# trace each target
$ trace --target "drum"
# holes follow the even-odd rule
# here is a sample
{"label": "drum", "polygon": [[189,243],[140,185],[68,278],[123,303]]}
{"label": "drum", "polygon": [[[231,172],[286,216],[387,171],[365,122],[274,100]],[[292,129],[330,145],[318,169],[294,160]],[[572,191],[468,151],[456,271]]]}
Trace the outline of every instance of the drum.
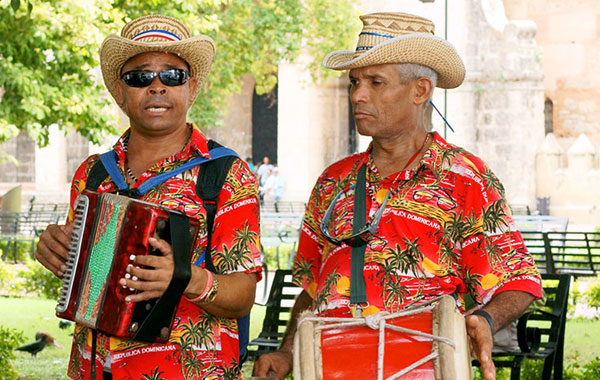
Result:
{"label": "drum", "polygon": [[464,316],[457,310],[455,300],[449,296],[443,296],[430,303],[388,315],[382,314],[361,318],[338,318],[316,317],[309,311],[300,316],[294,342],[294,380],[361,379],[400,379],[404,380],[413,379],[457,380],[472,379],[470,354],[468,344]]}

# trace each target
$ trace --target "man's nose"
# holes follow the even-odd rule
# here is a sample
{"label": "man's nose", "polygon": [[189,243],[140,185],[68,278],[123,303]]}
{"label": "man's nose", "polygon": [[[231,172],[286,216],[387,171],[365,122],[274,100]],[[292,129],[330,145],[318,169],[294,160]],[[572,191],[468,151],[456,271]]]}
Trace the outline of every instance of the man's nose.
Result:
{"label": "man's nose", "polygon": [[369,96],[369,91],[365,87],[360,84],[354,86],[351,90],[351,94],[350,95],[351,101],[353,104],[360,103],[364,103],[368,102]]}
{"label": "man's nose", "polygon": [[166,92],[166,87],[162,82],[159,77],[160,76],[156,76],[150,84],[149,86],[149,90],[150,94],[155,94],[159,93],[163,96]]}

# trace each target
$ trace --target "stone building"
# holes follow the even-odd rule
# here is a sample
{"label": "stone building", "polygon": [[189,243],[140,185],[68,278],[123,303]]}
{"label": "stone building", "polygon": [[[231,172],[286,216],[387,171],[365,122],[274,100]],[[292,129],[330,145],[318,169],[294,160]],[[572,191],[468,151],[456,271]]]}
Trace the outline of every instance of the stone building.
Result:
{"label": "stone building", "polygon": [[[545,134],[553,131],[564,152],[581,132],[586,133],[592,145],[596,144],[597,98],[593,76],[587,76],[597,53],[597,11],[592,8],[593,0],[543,0],[407,0],[400,2],[392,0],[370,0],[359,6],[361,13],[381,11],[403,11],[425,16],[435,21],[437,35],[448,39],[463,57],[467,70],[465,82],[457,89],[446,91],[438,89],[433,100],[457,132],[452,133],[438,116],[433,117],[434,128],[452,142],[462,146],[485,159],[504,184],[509,202],[535,210],[537,197],[550,197],[550,214],[571,216],[575,222],[592,223],[597,219],[582,216],[564,207],[553,209],[553,205],[568,204],[570,195],[565,187],[560,195],[542,187],[557,185],[542,181],[536,175],[536,164],[547,172],[549,166],[537,151],[543,147]],[[319,86],[313,84],[305,66],[309,59],[322,59],[303,55],[294,62],[279,64],[278,87],[268,96],[257,96],[254,91],[254,79],[249,75],[242,76],[243,90],[231,98],[222,129],[209,129],[206,134],[232,147],[244,158],[251,157],[256,163],[266,154],[277,163],[286,181],[285,200],[306,201],[316,178],[326,166],[348,154],[366,147],[369,140],[356,136],[348,102],[348,84],[345,75]],[[72,162],[81,161],[87,154],[110,147],[88,147],[84,142],[78,150],[65,149],[74,143],[55,131],[49,148],[23,148],[23,160],[30,162],[16,170],[18,180],[5,169],[0,181],[0,194],[16,182],[25,182],[24,198],[35,194],[39,199],[66,200],[67,179],[74,169]],[[580,26],[574,17],[581,8],[590,24]],[[22,137],[16,143],[10,142],[2,148],[9,151],[16,144],[27,145]],[[561,168],[566,165],[567,155],[562,154]],[[594,152],[591,165],[598,164]],[[340,46],[339,49],[353,49],[353,46]],[[36,156],[32,165],[31,150]],[[574,64],[575,70],[564,70]]]}

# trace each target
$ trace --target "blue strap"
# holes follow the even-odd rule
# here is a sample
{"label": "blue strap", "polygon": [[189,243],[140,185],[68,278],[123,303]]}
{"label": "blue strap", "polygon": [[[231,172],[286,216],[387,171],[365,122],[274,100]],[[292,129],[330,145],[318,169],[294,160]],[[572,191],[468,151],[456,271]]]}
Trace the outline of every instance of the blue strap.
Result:
{"label": "blue strap", "polygon": [[[210,158],[198,157],[174,169],[151,178],[146,181],[140,186],[131,190],[135,192],[136,196],[140,197],[154,187],[181,173],[206,162],[212,161],[225,156],[232,156],[239,157],[236,152],[229,148],[225,147],[219,147],[209,150]],[[113,181],[121,191],[129,190],[129,186],[124,179],[117,165],[116,156],[116,152],[113,150],[99,156],[108,173]]]}
{"label": "blue strap", "polygon": [[113,150],[100,155],[100,159],[102,163],[109,175],[113,181],[121,191],[128,190],[129,187],[122,175],[117,165],[116,152]]}

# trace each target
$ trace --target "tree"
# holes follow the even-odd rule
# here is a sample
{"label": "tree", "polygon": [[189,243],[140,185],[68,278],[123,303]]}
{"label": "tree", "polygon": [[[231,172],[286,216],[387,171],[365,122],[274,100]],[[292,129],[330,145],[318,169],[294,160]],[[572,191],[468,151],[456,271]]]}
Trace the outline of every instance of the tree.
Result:
{"label": "tree", "polygon": [[111,6],[100,0],[28,1],[27,6],[15,7],[15,0],[11,6],[4,0],[0,9],[0,88],[3,94],[0,101],[0,143],[16,135],[19,130],[24,130],[42,146],[48,143],[48,126],[55,124],[62,128],[73,128],[92,141],[97,143],[103,134],[116,132],[117,119],[110,102],[98,77],[98,48],[107,30],[117,28],[118,15]]}
{"label": "tree", "polygon": [[[277,83],[277,65],[283,61],[293,61],[303,49],[313,58],[309,65],[314,79],[322,79],[337,74],[318,69],[323,58],[330,50],[350,47],[354,41],[359,22],[351,1],[317,0],[116,0],[109,2],[94,0],[68,0],[59,2],[38,0],[29,0],[26,7],[23,1],[10,0],[22,6],[12,7],[7,0],[0,0],[0,25],[7,26],[0,29],[0,50],[2,57],[0,64],[0,86],[5,92],[0,101],[0,132],[0,143],[15,135],[18,130],[25,130],[42,146],[47,143],[48,126],[55,123],[62,128],[73,127],[94,142],[98,142],[103,134],[116,132],[117,118],[107,110],[111,101],[98,77],[98,52],[101,41],[109,33],[117,33],[125,23],[138,16],[157,13],[180,18],[190,27],[193,35],[204,34],[211,36],[216,41],[217,51],[213,67],[202,90],[190,112],[190,118],[204,128],[220,125],[222,115],[228,96],[241,90],[241,74],[250,73],[256,78],[256,90],[260,94],[269,92]],[[20,37],[15,39],[15,30]]]}

